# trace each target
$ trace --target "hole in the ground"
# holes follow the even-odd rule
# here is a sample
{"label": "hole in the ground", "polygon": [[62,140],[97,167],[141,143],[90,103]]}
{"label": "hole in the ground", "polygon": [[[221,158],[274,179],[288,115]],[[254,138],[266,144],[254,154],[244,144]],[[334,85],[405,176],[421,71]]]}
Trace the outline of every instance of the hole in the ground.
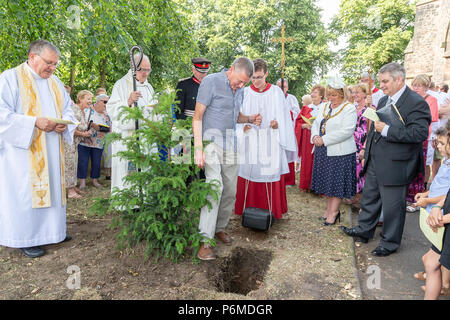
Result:
{"label": "hole in the ground", "polygon": [[250,292],[259,288],[263,282],[266,273],[272,259],[272,253],[267,250],[260,250],[237,247],[233,249],[230,256],[217,261],[219,270],[215,278],[215,286],[219,292],[235,293],[243,295],[247,295]]}

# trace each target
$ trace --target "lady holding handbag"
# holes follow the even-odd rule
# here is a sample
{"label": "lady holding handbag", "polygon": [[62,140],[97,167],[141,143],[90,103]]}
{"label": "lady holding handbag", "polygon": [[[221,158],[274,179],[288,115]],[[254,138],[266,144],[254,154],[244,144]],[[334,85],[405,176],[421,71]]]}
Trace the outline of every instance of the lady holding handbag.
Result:
{"label": "lady holding handbag", "polygon": [[94,108],[86,109],[85,115],[88,123],[88,128],[91,132],[91,136],[83,140],[78,147],[78,151],[79,157],[77,174],[80,181],[80,188],[83,189],[86,185],[86,180],[89,162],[91,159],[91,178],[95,187],[99,187],[103,186],[98,181],[100,174],[100,169],[102,156],[104,145],[102,141],[104,135],[110,131],[111,121],[109,117],[106,113],[106,104],[109,98],[106,94],[102,94],[97,96]]}

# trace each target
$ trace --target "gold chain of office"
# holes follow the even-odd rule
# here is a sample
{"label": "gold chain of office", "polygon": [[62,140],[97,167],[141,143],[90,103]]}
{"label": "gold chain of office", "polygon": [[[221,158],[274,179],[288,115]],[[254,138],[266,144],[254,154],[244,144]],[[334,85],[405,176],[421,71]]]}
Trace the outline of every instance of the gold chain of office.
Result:
{"label": "gold chain of office", "polygon": [[325,134],[326,130],[326,122],[330,119],[335,117],[339,115],[349,103],[344,104],[343,106],[336,114],[332,115],[331,114],[332,110],[331,109],[327,116],[326,114],[325,114],[329,107],[330,109],[331,104],[332,103],[328,102],[323,111],[323,117],[325,120],[322,126],[322,134]]}

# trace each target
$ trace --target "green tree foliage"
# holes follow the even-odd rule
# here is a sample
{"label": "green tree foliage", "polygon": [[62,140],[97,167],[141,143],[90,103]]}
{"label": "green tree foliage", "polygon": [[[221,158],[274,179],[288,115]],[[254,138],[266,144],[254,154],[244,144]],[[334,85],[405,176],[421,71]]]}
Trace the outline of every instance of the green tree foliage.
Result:
{"label": "green tree foliage", "polygon": [[120,134],[108,134],[107,141],[120,141],[126,145],[126,151],[118,152],[116,156],[135,165],[139,170],[133,172],[126,177],[127,188],[122,190],[115,189],[108,199],[97,199],[91,211],[101,215],[111,212],[115,212],[112,226],[119,228],[118,238],[120,247],[143,242],[147,248],[147,255],[154,254],[156,260],[161,256],[176,261],[182,257],[190,250],[195,259],[202,237],[198,232],[199,214],[201,208],[206,205],[211,205],[207,199],[207,194],[211,195],[213,199],[218,200],[217,181],[207,183],[203,180],[196,179],[189,183],[185,183],[189,177],[198,173],[199,169],[192,165],[193,153],[192,149],[186,156],[173,156],[163,161],[163,155],[168,148],[169,152],[178,145],[180,136],[186,145],[190,145],[189,130],[192,120],[179,120],[173,123],[172,106],[176,93],[159,95],[158,104],[154,109],[151,117],[145,115],[142,107],[135,108],[123,107],[120,118],[125,119],[140,120],[140,126],[130,137],[122,138]]}
{"label": "green tree foliage", "polygon": [[284,0],[280,1],[270,0],[241,0],[237,1],[227,0],[220,1],[210,0],[201,0],[195,1],[177,0],[182,4],[191,8],[191,13],[186,15],[190,18],[199,50],[199,54],[211,60],[213,69],[217,71],[224,67],[228,68],[237,56],[247,56],[252,59],[259,58],[265,59],[269,65],[269,81],[273,83],[281,76],[280,64],[281,60],[281,44],[272,42],[273,38],[281,37],[281,25],[285,24],[287,37],[294,37],[296,41],[286,44],[286,70],[285,75],[289,80],[290,91],[295,95],[300,96],[306,92],[314,77],[321,77],[326,73],[328,64],[332,56],[327,45],[328,35],[320,19],[320,11],[313,0]]}
{"label": "green tree foliage", "polygon": [[371,67],[376,71],[385,64],[394,61],[402,62],[404,58],[404,51],[410,40],[413,35],[413,31],[415,15],[415,5],[414,1],[406,0],[342,0],[339,11],[332,23],[332,28],[336,34],[348,36],[348,40],[349,46],[340,53],[343,60],[343,66],[342,71],[346,79],[350,81],[356,81],[362,71],[367,71]]}
{"label": "green tree foliage", "polygon": [[179,11],[178,7],[173,1],[155,0],[150,1],[142,0],[101,0],[95,1],[73,0],[0,0],[0,70],[3,71],[25,61],[29,42],[41,38],[46,39],[58,46],[62,53],[61,63],[56,73],[65,84],[74,84],[75,90],[88,89],[93,90],[99,86],[104,86],[110,89],[115,81],[124,75],[129,67],[128,49],[135,44],[139,44],[150,58],[152,65],[151,83],[157,87],[166,87],[177,82],[178,75],[185,66],[185,62],[193,53],[193,42],[187,21]]}

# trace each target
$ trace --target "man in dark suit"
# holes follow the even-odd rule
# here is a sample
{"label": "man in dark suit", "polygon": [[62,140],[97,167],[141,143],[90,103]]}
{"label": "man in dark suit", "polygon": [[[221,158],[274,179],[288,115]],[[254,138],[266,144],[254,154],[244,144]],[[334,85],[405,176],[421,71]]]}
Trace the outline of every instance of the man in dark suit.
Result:
{"label": "man in dark suit", "polygon": [[374,122],[369,130],[364,159],[365,185],[363,191],[361,203],[361,212],[358,219],[359,225],[353,228],[341,227],[345,234],[354,237],[358,241],[366,243],[373,237],[382,208],[384,212],[384,221],[381,240],[378,247],[371,252],[375,256],[388,256],[399,248],[401,242],[406,212],[406,196],[409,185],[419,172],[424,172],[422,142],[428,138],[428,133],[431,117],[429,106],[423,98],[408,88],[405,83],[405,69],[399,63],[389,63],[379,70],[379,77],[380,87],[386,95],[380,99],[377,112],[381,112],[382,108],[391,108],[391,116],[387,122],[378,121]]}
{"label": "man in dark suit", "polygon": [[175,113],[176,119],[185,119],[193,116],[195,109],[197,95],[200,84],[202,80],[208,73],[210,69],[210,61],[203,58],[194,58],[190,60],[193,64],[192,69],[193,76],[185,79],[181,79],[178,83],[176,88],[177,92],[177,99],[179,102],[178,107],[180,108]]}

